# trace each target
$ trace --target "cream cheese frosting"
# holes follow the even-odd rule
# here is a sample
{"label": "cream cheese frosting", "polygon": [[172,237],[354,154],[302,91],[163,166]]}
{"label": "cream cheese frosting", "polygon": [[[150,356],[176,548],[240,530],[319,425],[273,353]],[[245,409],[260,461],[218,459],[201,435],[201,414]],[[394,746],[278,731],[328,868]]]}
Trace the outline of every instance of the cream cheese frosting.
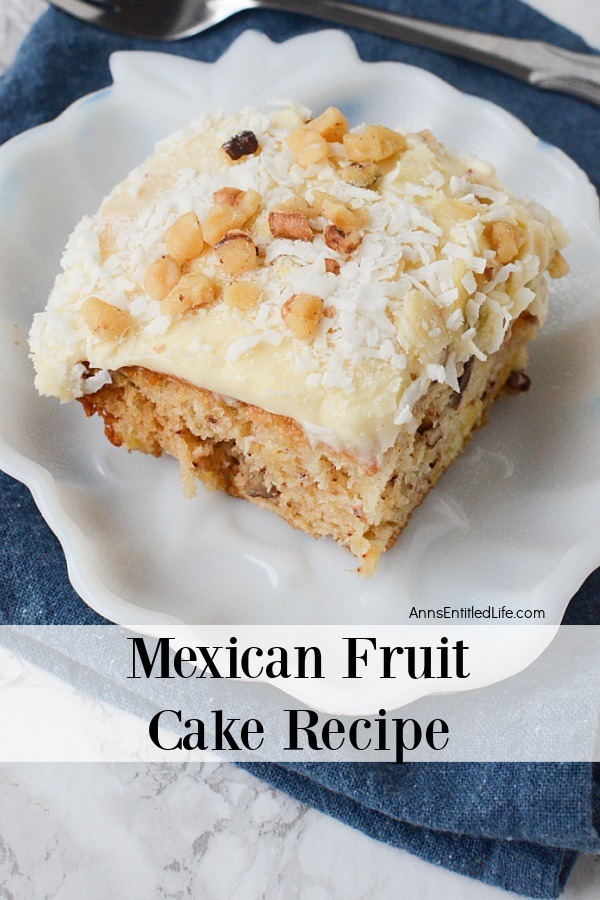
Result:
{"label": "cream cheese frosting", "polygon": [[[66,401],[96,390],[123,366],[140,366],[176,377],[233,400],[245,402],[296,420],[311,438],[370,462],[393,445],[401,429],[414,428],[413,406],[435,380],[458,390],[458,374],[473,355],[482,360],[499,348],[513,320],[527,308],[543,319],[547,292],[544,274],[568,238],[557,220],[538,204],[514,199],[498,181],[491,164],[453,157],[430,133],[404,134],[405,147],[384,162],[380,179],[370,187],[358,187],[341,177],[349,164],[343,142],[331,141],[327,158],[301,166],[285,138],[310,119],[310,111],[288,102],[267,113],[248,108],[235,115],[207,115],[158,144],[153,154],[106,197],[98,213],[81,221],[69,240],[46,310],[35,316],[29,339],[39,392]],[[218,286],[214,302],[181,315],[168,316],[144,289],[145,274],[152,262],[167,253],[165,232],[181,216],[193,210],[202,223],[212,206],[214,193],[225,187],[260,193],[260,208],[248,230],[260,253],[260,265],[242,278],[260,288],[260,303],[250,311],[225,304],[221,292],[227,281],[214,249],[207,247],[195,266]],[[365,215],[359,246],[350,253],[332,250],[323,237],[327,219],[316,215],[312,241],[273,236],[269,228],[269,212],[296,197],[314,205],[320,191]],[[281,317],[283,305],[298,293],[321,297],[327,312],[310,342],[294,336]],[[129,313],[135,325],[114,339],[91,332],[80,310],[91,295]],[[495,222],[517,226],[522,239],[517,256],[503,263],[489,236]],[[260,151],[231,161],[221,145],[245,130],[256,135]],[[327,271],[326,261],[335,259],[337,271]]]}

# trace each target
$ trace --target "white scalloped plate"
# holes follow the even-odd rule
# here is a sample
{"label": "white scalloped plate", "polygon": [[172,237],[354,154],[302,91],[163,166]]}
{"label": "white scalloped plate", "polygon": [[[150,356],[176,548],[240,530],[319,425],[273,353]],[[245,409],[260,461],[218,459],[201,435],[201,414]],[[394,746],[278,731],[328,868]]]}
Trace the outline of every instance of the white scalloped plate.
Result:
{"label": "white scalloped plate", "polygon": [[[79,100],[55,121],[14,138],[0,150],[0,389],[0,466],[29,486],[43,515],[62,543],[75,590],[100,614],[125,626],[160,635],[177,622],[201,627],[207,624],[397,624],[406,622],[410,608],[498,604],[509,608],[538,607],[546,609],[546,624],[558,624],[568,600],[600,560],[600,239],[596,193],[582,171],[562,152],[539,141],[523,124],[493,104],[462,94],[425,71],[398,63],[363,63],[345,34],[328,30],[276,44],[256,32],[245,32],[214,65],[157,53],[117,53],[110,59],[114,86]],[[562,219],[573,235],[567,254],[573,273],[554,286],[549,323],[532,350],[532,390],[503,404],[419,510],[372,580],[356,576],[351,557],[328,541],[316,541],[246,503],[201,490],[194,502],[182,498],[176,463],[126,453],[107,444],[98,421],[86,421],[78,404],[64,405],[36,396],[25,339],[34,312],[44,307],[67,236],[83,214],[93,212],[111,187],[150,152],[155,141],[206,110],[235,110],[249,104],[264,106],[272,97],[293,97],[317,110],[331,104],[340,105],[352,122],[375,121],[415,130],[428,127],[453,149],[491,160],[514,193],[536,197]],[[498,652],[506,659],[494,679],[518,672],[544,649],[533,643],[530,654],[508,654],[498,628]],[[376,698],[357,697],[357,710],[378,704]],[[327,707],[325,684],[320,705]]]}

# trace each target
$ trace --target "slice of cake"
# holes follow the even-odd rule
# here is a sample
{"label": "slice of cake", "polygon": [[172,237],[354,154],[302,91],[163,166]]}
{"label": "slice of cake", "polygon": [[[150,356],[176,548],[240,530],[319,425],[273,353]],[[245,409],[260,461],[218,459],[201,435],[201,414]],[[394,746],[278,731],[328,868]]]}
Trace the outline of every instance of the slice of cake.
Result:
{"label": "slice of cake", "polygon": [[546,318],[547,274],[558,278],[568,267],[560,251],[568,239],[560,223],[538,204],[514,199],[498,181],[492,165],[455,157],[428,132],[407,135],[376,124],[350,131],[343,113],[331,107],[314,119],[306,108],[286,103],[268,114],[249,108],[234,116],[207,115],[160,143],[153,154],[114,189],[95,216],[83,220],[71,235],[46,311],[35,316],[30,338],[38,391],[65,400],[79,399],[88,415],[101,414],[111,443],[158,456],[165,452],[179,459],[185,491],[193,495],[197,480],[275,512],[291,524],[317,537],[330,536],[358,557],[362,574],[372,573],[382,552],[393,545],[412,513],[478,427],[503,386],[515,392],[527,388],[525,347]]}

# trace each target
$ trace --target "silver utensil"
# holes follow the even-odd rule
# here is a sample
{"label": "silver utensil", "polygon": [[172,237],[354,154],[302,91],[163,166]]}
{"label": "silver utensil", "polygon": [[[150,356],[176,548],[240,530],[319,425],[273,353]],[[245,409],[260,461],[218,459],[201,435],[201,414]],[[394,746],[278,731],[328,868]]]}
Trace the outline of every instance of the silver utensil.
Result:
{"label": "silver utensil", "polygon": [[573,52],[541,41],[512,38],[477,32],[407,17],[394,13],[339,0],[51,0],[52,4],[77,18],[104,29],[131,36],[167,41],[182,39],[202,32],[241,11],[259,8],[270,8],[314,17],[339,24],[364,30],[426,48],[436,50],[494,68],[537,87],[567,93],[600,106],[600,55]]}

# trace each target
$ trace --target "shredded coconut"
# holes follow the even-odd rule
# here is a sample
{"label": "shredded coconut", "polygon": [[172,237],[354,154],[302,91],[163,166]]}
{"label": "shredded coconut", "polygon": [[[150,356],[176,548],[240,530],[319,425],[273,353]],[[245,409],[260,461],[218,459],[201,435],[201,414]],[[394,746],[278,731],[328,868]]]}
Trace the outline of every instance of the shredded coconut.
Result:
{"label": "shredded coconut", "polygon": [[[136,319],[132,334],[122,342],[123,356],[155,346],[154,337],[163,335],[170,359],[187,353],[200,368],[209,354],[212,362],[204,379],[208,390],[226,364],[238,363],[237,383],[256,393],[250,401],[270,407],[271,398],[244,358],[262,343],[260,359],[269,359],[266,347],[283,347],[276,355],[289,380],[289,413],[294,417],[293,395],[311,391],[324,409],[338,410],[329,397],[346,401],[371,383],[394,397],[393,426],[413,428],[412,408],[434,380],[458,388],[457,371],[472,354],[482,360],[499,348],[512,320],[535,301],[540,282],[540,257],[524,249],[518,260],[495,267],[495,252],[482,237],[489,222],[535,222],[548,243],[565,241],[564,230],[541,205],[513,200],[498,184],[492,166],[476,160],[462,161],[437,150],[420,135],[406,135],[408,148],[373,188],[360,188],[340,178],[339,171],[349,165],[342,143],[330,145],[330,157],[306,168],[298,165],[284,138],[311,117],[308,108],[282,99],[268,115],[250,107],[237,115],[208,114],[158,144],[155,153],[114,190],[96,216],[84,218],[72,234],[62,258],[63,274],[58,278],[45,314],[35,322],[31,338],[34,355],[55,354],[59,360],[46,367],[56,382],[51,389],[62,397],[106,383],[106,366],[89,363],[102,370],[88,380],[72,363],[95,354],[102,364],[102,341],[91,337],[77,310],[92,295],[128,312]],[[258,309],[234,314],[218,300],[207,308],[172,317],[162,313],[160,302],[149,298],[143,287],[147,266],[167,251],[166,230],[183,214],[193,210],[202,222],[212,205],[214,192],[224,187],[258,191],[262,199],[253,237],[261,250],[261,265],[245,277],[261,289]],[[323,231],[329,222],[321,216],[312,219],[314,240],[273,239],[268,226],[268,212],[296,195],[313,203],[317,189],[367,215],[359,246],[349,255],[327,247]],[[314,339],[307,343],[291,336],[282,318],[282,305],[295,293],[314,294],[323,300],[328,312]],[[221,143],[246,129],[256,133],[261,151],[230,164],[222,159]],[[381,429],[374,441],[380,447],[394,440],[390,421],[380,423],[365,409],[365,429]],[[203,256],[206,276],[216,278],[220,264],[210,249]],[[328,438],[332,429],[303,423],[308,432]],[[326,259],[338,260],[339,274],[325,272]],[[417,184],[406,174],[416,170],[421,173]]]}

